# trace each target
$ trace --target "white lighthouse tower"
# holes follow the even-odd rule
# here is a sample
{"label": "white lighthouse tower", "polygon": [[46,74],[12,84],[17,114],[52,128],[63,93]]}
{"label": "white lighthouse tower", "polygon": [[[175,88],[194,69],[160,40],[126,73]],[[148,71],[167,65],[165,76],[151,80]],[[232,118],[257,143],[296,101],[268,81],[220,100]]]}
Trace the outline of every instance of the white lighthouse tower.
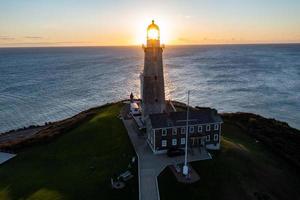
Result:
{"label": "white lighthouse tower", "polygon": [[160,113],[164,112],[166,106],[165,103],[164,78],[163,65],[163,61],[162,56],[163,48],[160,44],[160,31],[158,26],[154,22],[152,19],[152,23],[148,26],[147,31],[147,44],[143,48],[145,53],[144,62],[144,69],[142,74],[141,72],[141,87],[142,107],[143,119],[145,119],[149,114]]}

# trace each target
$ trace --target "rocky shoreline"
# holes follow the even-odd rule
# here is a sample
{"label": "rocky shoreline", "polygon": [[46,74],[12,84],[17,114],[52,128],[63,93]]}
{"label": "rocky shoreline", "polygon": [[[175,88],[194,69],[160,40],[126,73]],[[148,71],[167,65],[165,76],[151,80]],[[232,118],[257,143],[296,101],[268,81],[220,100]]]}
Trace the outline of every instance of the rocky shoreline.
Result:
{"label": "rocky shoreline", "polygon": [[[222,113],[221,115],[225,123],[230,123],[238,126],[247,134],[253,138],[258,142],[260,142],[273,152],[286,160],[292,164],[300,168],[300,131],[289,126],[286,122],[282,122],[274,119],[268,119],[256,114],[250,113],[236,112],[238,113]],[[0,151],[13,152],[17,152],[34,144],[40,144],[49,142],[60,135],[74,128],[83,122],[89,119],[97,113],[101,108],[122,102],[124,101],[115,102],[92,108],[77,114],[71,117],[60,121],[48,123],[42,126],[31,126],[24,128],[7,132],[0,135]],[[1,140],[1,138],[9,136],[10,135],[15,135],[15,137],[10,137],[6,140]],[[178,104],[185,105],[179,102],[175,102]]]}

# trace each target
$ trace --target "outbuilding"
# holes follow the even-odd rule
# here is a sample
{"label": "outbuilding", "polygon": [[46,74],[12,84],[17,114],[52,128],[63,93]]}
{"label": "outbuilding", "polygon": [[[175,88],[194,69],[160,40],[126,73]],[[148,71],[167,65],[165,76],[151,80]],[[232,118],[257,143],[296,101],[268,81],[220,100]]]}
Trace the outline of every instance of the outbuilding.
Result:
{"label": "outbuilding", "polygon": [[[146,120],[147,140],[151,148],[154,153],[165,153],[168,149],[173,148],[184,148],[186,141],[186,127],[187,122],[186,117],[186,111],[178,111],[180,112],[160,113],[154,114],[150,114]],[[197,110],[189,111],[188,131],[188,147],[198,147],[202,146],[207,148],[205,149],[211,149],[216,150],[220,148],[220,142],[222,119],[215,109],[206,109],[202,110],[201,109]]]}

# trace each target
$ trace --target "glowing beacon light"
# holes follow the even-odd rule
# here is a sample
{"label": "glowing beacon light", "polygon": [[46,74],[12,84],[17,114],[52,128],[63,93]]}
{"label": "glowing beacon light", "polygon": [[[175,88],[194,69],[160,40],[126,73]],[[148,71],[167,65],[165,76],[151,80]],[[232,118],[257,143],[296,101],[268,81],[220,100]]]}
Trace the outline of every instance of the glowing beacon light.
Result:
{"label": "glowing beacon light", "polygon": [[150,46],[160,46],[160,31],[158,25],[155,24],[153,19],[152,22],[148,27],[147,30],[147,44],[148,48]]}
{"label": "glowing beacon light", "polygon": [[149,31],[148,29],[148,39],[156,39],[156,41],[159,37],[159,35],[158,30],[154,29],[150,29]]}

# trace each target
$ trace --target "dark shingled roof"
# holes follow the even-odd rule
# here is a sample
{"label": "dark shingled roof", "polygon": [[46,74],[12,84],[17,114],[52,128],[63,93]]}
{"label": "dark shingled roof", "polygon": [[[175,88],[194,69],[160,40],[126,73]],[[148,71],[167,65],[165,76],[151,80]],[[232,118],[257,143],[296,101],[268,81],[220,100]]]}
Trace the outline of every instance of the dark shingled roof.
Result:
{"label": "dark shingled roof", "polygon": [[[154,114],[150,114],[149,117],[150,120],[153,128],[173,127],[176,126],[185,126],[186,124],[186,112],[184,111],[179,111],[181,112],[160,113]],[[205,124],[214,123],[219,123],[223,122],[221,117],[218,115],[216,110],[212,109],[207,109],[205,110],[196,110],[190,111],[189,116],[189,125]]]}

